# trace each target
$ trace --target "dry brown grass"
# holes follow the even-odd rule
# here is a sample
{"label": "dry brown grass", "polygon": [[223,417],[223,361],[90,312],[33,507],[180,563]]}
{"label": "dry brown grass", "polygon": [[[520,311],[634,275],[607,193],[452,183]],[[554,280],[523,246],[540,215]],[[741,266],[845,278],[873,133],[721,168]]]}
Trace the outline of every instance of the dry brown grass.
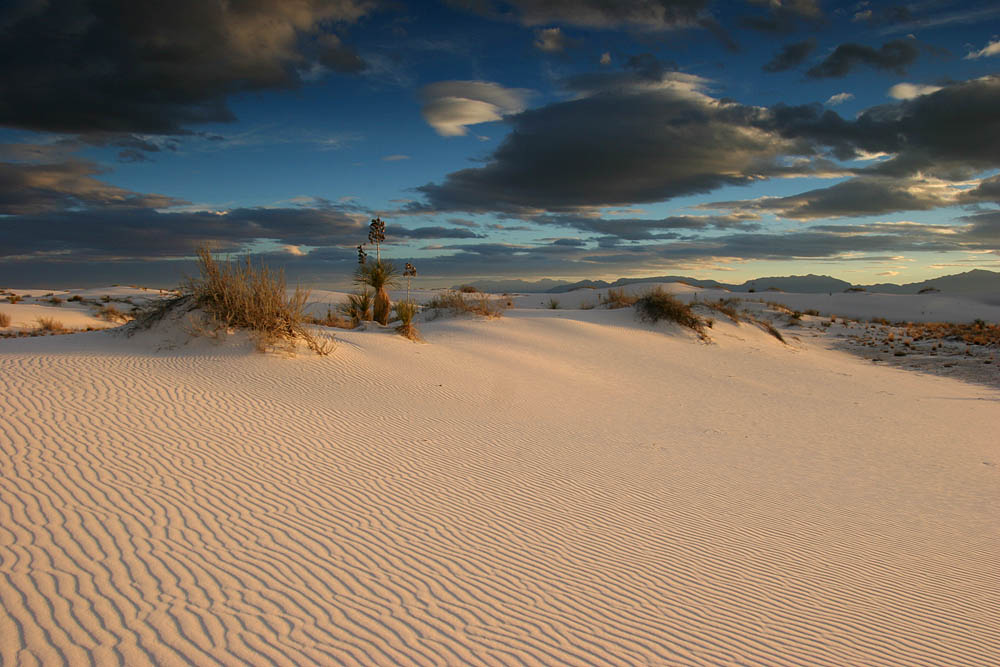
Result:
{"label": "dry brown grass", "polygon": [[40,331],[52,333],[58,332],[62,332],[67,330],[62,322],[50,317],[39,317],[36,319],[37,325],[37,329]]}
{"label": "dry brown grass", "polygon": [[968,344],[1000,346],[1000,324],[988,323],[978,320],[972,323],[945,323],[941,322],[929,323],[907,323],[905,328],[906,334],[911,340],[947,340],[964,342]]}
{"label": "dry brown grass", "polygon": [[707,338],[706,329],[711,326],[710,322],[695,314],[690,305],[683,302],[661,288],[657,287],[644,294],[635,302],[637,315],[644,322],[656,323],[663,320],[675,323],[694,331],[703,339]]}
{"label": "dry brown grass", "polygon": [[354,329],[358,324],[349,317],[344,317],[336,312],[333,308],[328,306],[326,313],[322,318],[318,317],[307,315],[306,320],[308,323],[322,326],[346,329]]}
{"label": "dry brown grass", "polygon": [[394,329],[397,333],[413,341],[420,341],[421,339],[417,328],[413,321],[418,311],[418,307],[414,302],[397,302],[394,306],[394,311],[400,324]]}
{"label": "dry brown grass", "polygon": [[109,304],[99,308],[97,312],[97,316],[111,323],[121,323],[128,322],[131,318],[116,307]]}
{"label": "dry brown grass", "polygon": [[11,319],[9,315],[5,313],[0,313],[0,328],[5,328],[11,326]]}
{"label": "dry brown grass", "polygon": [[605,295],[600,295],[599,300],[600,304],[605,306],[609,309],[614,309],[630,307],[636,304],[638,297],[626,294],[624,288],[609,289]]}
{"label": "dry brown grass", "polygon": [[297,287],[292,296],[288,296],[283,271],[273,271],[263,263],[256,267],[251,261],[249,255],[238,261],[217,261],[206,247],[197,251],[200,276],[187,279],[182,286],[183,290],[193,296],[196,304],[206,312],[210,321],[206,323],[208,330],[242,329],[249,332],[259,350],[280,349],[292,352],[297,340],[303,340],[311,350],[320,355],[329,354],[332,345],[317,340],[305,327],[307,320],[305,307],[310,291]]}
{"label": "dry brown grass", "polygon": [[23,300],[23,297],[13,293],[11,293],[7,298],[11,304],[16,304]]}
{"label": "dry brown grass", "polygon": [[427,309],[432,310],[439,314],[443,312],[448,312],[452,314],[462,314],[466,313],[479,315],[490,318],[496,318],[502,316],[503,312],[513,303],[509,300],[500,300],[480,292],[475,293],[475,296],[466,296],[461,292],[453,290],[447,290],[431,299],[426,305]]}
{"label": "dry brown grass", "polygon": [[459,287],[458,291],[462,293],[478,293],[481,291],[474,286],[466,284]]}

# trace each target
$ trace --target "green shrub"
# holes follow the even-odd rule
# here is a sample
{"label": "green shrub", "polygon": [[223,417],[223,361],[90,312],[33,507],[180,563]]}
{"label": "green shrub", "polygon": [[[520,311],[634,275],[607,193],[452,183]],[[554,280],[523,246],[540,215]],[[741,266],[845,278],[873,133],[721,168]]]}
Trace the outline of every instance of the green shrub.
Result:
{"label": "green shrub", "polygon": [[398,279],[396,267],[389,262],[380,260],[373,262],[366,262],[360,266],[355,276],[354,282],[359,285],[372,288],[374,295],[372,306],[372,315],[374,320],[383,325],[388,323],[391,305],[386,288],[395,285]]}
{"label": "green shrub", "polygon": [[338,310],[351,320],[354,327],[358,326],[362,321],[371,321],[372,293],[365,290],[358,293],[348,295],[347,301],[339,305]]}

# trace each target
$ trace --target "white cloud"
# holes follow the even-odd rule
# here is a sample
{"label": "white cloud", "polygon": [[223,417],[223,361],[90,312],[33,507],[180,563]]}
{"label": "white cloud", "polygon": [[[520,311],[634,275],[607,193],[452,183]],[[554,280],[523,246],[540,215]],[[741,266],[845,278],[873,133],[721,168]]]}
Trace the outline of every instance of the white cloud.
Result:
{"label": "white cloud", "polygon": [[463,136],[468,133],[467,126],[500,120],[505,116],[523,111],[530,91],[526,89],[509,89],[492,82],[478,81],[443,81],[427,85],[419,93],[423,103],[422,114],[427,122],[442,136]]}
{"label": "white cloud", "polygon": [[382,161],[390,162],[406,160],[411,159],[411,156],[407,155],[399,154],[395,154],[382,157]]}
{"label": "white cloud", "polygon": [[970,51],[965,57],[965,59],[975,59],[985,57],[1000,55],[1000,39],[997,39],[990,42],[982,49],[978,51]]}
{"label": "white cloud", "polygon": [[850,100],[856,97],[851,93],[846,92],[843,92],[833,95],[824,103],[828,106],[833,106],[841,104]]}
{"label": "white cloud", "polygon": [[896,99],[907,100],[932,93],[941,90],[941,86],[914,84],[902,82],[891,87],[888,91],[888,96]]}
{"label": "white cloud", "polygon": [[601,55],[599,63],[602,65],[609,65],[611,62],[611,56],[609,52],[606,52]]}

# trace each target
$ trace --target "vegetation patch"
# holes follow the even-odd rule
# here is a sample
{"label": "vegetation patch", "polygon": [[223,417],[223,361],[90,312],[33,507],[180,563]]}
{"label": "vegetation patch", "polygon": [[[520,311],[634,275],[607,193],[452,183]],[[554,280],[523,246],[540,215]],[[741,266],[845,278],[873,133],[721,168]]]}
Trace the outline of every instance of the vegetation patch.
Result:
{"label": "vegetation patch", "polygon": [[609,309],[614,309],[630,307],[636,304],[638,300],[637,296],[630,295],[626,293],[624,288],[608,289],[606,294],[599,296],[599,303]]}
{"label": "vegetation patch", "polygon": [[462,314],[471,314],[483,316],[489,318],[496,318],[501,317],[506,308],[512,306],[512,301],[492,298],[487,294],[479,292],[467,297],[465,293],[454,290],[448,290],[433,297],[426,305],[427,309],[435,311],[435,316],[445,312],[455,315]]}
{"label": "vegetation patch", "polygon": [[710,326],[710,322],[700,317],[693,311],[691,306],[681,301],[658,286],[641,297],[635,303],[637,315],[640,320],[651,323],[655,323],[665,320],[693,330],[703,339],[708,339],[706,329]]}

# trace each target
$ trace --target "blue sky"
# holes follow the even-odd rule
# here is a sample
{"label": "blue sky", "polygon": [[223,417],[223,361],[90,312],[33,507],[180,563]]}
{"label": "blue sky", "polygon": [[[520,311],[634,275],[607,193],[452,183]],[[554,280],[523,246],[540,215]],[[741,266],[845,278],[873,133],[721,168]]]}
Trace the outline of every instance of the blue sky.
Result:
{"label": "blue sky", "polygon": [[372,216],[387,220],[386,257],[415,263],[426,285],[446,285],[486,278],[569,279],[675,274],[737,282],[763,275],[822,273],[858,283],[915,281],[976,268],[1000,270],[1000,7],[991,2],[840,3],[805,0],[712,2],[708,0],[383,2],[364,0],[278,2],[48,3],[21,0],[0,13],[0,284],[173,283],[188,269],[195,247],[206,243],[223,253],[253,252],[299,281],[318,286],[346,286]]}

